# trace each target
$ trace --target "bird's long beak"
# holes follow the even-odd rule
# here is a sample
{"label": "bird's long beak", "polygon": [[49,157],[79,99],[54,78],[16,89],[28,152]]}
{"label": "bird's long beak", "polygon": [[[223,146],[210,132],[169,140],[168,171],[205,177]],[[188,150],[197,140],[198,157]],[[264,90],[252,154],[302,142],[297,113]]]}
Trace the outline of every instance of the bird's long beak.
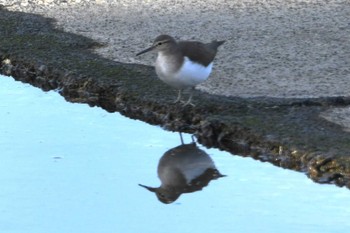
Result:
{"label": "bird's long beak", "polygon": [[151,47],[150,47],[136,54],[136,56],[138,56],[145,53],[153,50],[154,48],[154,46],[153,46]]}
{"label": "bird's long beak", "polygon": [[150,187],[140,184],[138,185],[140,186],[147,189],[148,190],[152,192],[156,192],[157,188],[154,188]]}

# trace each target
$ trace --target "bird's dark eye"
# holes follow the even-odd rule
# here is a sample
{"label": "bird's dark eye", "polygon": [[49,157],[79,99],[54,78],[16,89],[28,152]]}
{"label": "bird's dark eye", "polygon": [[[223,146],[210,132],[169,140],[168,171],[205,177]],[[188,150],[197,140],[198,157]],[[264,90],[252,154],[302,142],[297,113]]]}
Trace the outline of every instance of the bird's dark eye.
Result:
{"label": "bird's dark eye", "polygon": [[158,45],[159,46],[163,44],[163,42],[158,42],[157,46]]}

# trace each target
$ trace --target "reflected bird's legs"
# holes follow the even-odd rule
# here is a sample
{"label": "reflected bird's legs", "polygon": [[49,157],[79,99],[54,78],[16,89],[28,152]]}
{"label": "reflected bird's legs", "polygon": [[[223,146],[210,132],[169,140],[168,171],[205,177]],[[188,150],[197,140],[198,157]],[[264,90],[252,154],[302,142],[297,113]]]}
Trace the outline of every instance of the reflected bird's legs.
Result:
{"label": "reflected bird's legs", "polygon": [[[184,140],[183,139],[182,132],[179,132],[181,143],[183,146],[184,144]],[[192,143],[196,143],[196,140],[195,135],[191,135]]]}
{"label": "reflected bird's legs", "polygon": [[179,133],[181,141],[182,146],[184,143],[183,139],[182,134],[180,131]]}

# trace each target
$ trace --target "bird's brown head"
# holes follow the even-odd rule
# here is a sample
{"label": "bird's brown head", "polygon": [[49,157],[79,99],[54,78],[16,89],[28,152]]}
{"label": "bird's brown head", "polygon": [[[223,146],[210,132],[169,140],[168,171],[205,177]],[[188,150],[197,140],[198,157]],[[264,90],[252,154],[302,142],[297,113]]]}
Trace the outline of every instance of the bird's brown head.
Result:
{"label": "bird's brown head", "polygon": [[136,54],[136,56],[138,56],[147,52],[152,51],[165,51],[171,48],[176,42],[174,38],[168,35],[161,35],[156,38],[155,39],[151,47],[148,48]]}

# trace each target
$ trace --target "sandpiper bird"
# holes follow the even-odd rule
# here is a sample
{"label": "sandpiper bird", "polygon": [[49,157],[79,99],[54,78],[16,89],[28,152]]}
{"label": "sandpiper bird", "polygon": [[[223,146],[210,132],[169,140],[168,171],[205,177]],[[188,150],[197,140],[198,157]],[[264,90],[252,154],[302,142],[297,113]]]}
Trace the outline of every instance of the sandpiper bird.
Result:
{"label": "sandpiper bird", "polygon": [[161,186],[156,188],[140,184],[139,185],[156,194],[159,201],[166,204],[172,203],[179,198],[181,194],[194,192],[202,190],[205,187],[212,181],[225,176],[221,174],[215,166],[214,162],[206,152],[198,148],[195,142],[188,144],[183,144],[183,140],[181,134],[180,135],[182,144],[165,152],[159,161],[158,168],[158,175],[161,181]]}
{"label": "sandpiper bird", "polygon": [[[174,38],[168,35],[159,35],[154,41],[152,46],[138,53],[137,56],[150,51],[154,50],[158,52],[158,54],[155,65],[157,76],[167,84],[179,90],[179,93],[175,103],[182,102],[181,99],[182,90],[193,88],[207,79],[212,71],[213,61],[216,55],[218,47],[226,41],[213,41],[210,43],[205,44],[197,41],[181,41],[177,42]],[[183,102],[185,107],[187,105],[192,105],[192,91],[189,98],[186,102]]]}

